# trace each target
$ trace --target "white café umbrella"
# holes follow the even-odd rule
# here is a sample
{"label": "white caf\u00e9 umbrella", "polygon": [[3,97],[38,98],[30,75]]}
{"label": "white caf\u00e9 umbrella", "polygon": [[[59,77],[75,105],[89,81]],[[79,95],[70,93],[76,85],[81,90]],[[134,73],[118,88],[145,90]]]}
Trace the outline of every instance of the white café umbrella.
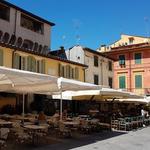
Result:
{"label": "white caf\u00e9 umbrella", "polygon": [[[123,98],[127,98],[125,97],[129,98],[132,96],[128,93],[121,91],[110,88],[102,87],[100,90],[100,88],[97,90],[92,90],[76,91],[66,91],[62,93],[62,98],[68,100],[92,100],[90,99],[95,100],[99,100],[97,101],[101,100],[106,99]],[[60,95],[53,95],[54,100],[55,99],[59,99],[60,97]]]}
{"label": "white caf\u00e9 umbrella", "polygon": [[[98,89],[101,87],[96,85],[95,85],[78,81],[67,79],[61,77],[59,78],[52,76],[43,74],[35,73],[27,71],[18,70],[16,69],[12,69],[4,67],[0,67],[0,91],[10,92],[21,93],[23,94],[23,117],[24,115],[24,94],[29,93],[34,93],[41,94],[52,95],[52,93],[57,93],[59,92],[61,96],[62,91],[69,90],[81,90],[94,89]],[[60,116],[62,119],[62,100],[61,98],[60,107]]]}

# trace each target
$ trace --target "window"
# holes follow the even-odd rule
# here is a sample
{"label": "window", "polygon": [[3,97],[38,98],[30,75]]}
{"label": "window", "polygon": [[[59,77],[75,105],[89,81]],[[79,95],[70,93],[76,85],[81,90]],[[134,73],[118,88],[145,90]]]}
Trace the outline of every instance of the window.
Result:
{"label": "window", "polygon": [[44,32],[44,27],[43,23],[41,23],[23,14],[21,14],[21,26],[28,29],[38,33],[43,34]]}
{"label": "window", "polygon": [[122,65],[120,66],[125,65],[125,55],[119,55],[119,65]]}
{"label": "window", "polygon": [[112,88],[112,85],[113,81],[111,77],[109,77],[108,80],[109,87]]}
{"label": "window", "polygon": [[112,62],[110,61],[108,61],[109,71],[112,71]]}
{"label": "window", "polygon": [[134,40],[134,38],[132,37],[130,38],[129,39],[129,44],[133,44]]}
{"label": "window", "polygon": [[135,64],[141,64],[141,53],[135,53]]}
{"label": "window", "polygon": [[0,4],[0,18],[4,20],[9,21],[10,15],[10,8]]}
{"label": "window", "polygon": [[26,57],[20,56],[20,55],[16,53],[15,52],[14,57],[13,67],[20,70],[26,70]]}
{"label": "window", "polygon": [[135,88],[142,88],[142,75],[135,75]]}
{"label": "window", "polygon": [[125,89],[126,87],[126,80],[125,76],[119,76],[119,88],[121,89]]}
{"label": "window", "polygon": [[98,75],[94,75],[94,84],[98,85],[99,83],[99,79]]}
{"label": "window", "polygon": [[97,67],[98,67],[98,57],[96,56],[94,56],[94,66]]}
{"label": "window", "polygon": [[26,49],[30,49],[30,51],[33,47],[33,42],[29,40],[24,40],[22,47]]}

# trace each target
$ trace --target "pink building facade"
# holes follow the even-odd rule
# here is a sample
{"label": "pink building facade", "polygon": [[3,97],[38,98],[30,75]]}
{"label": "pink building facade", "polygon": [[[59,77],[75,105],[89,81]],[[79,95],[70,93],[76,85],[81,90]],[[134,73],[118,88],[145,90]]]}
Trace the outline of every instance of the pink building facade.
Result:
{"label": "pink building facade", "polygon": [[133,92],[137,94],[144,95],[150,95],[150,44],[148,43],[141,43],[143,44],[138,44],[126,46],[116,47],[118,48],[112,48],[111,51],[107,52],[104,54],[110,57],[111,57],[117,61],[114,61],[114,88],[117,89],[121,89]]}

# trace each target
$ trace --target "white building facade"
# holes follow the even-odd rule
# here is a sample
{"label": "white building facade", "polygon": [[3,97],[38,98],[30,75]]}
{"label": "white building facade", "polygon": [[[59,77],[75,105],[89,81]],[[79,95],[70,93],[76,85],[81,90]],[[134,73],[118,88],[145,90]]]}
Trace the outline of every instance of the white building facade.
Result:
{"label": "white building facade", "polygon": [[87,65],[88,67],[85,71],[85,82],[93,83],[95,84],[108,86],[113,87],[113,60],[96,51],[92,50],[88,48],[84,48],[81,46],[73,46],[75,47],[68,49],[70,50],[66,50],[67,59],[70,60],[83,64]]}

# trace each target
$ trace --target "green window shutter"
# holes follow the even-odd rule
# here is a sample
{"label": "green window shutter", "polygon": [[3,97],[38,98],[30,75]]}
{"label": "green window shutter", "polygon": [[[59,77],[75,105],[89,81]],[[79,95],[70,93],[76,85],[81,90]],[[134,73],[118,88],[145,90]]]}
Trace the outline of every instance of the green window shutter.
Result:
{"label": "green window shutter", "polygon": [[76,66],[75,71],[75,79],[78,79],[79,77],[79,70]]}
{"label": "green window shutter", "polygon": [[41,62],[41,69],[43,74],[45,74],[45,69],[46,71],[45,67],[46,67],[44,58]]}
{"label": "green window shutter", "polygon": [[3,66],[3,56],[4,58],[3,54],[3,51],[4,50],[0,49],[0,66]]}
{"label": "green window shutter", "polygon": [[26,70],[26,57],[22,57],[21,55],[21,70]]}
{"label": "green window shutter", "polygon": [[33,56],[31,60],[33,60],[31,62],[32,64],[31,65],[32,67],[31,68],[33,72],[36,72],[36,60]]}
{"label": "green window shutter", "polygon": [[119,79],[119,88],[123,89],[126,88],[126,81],[125,76],[120,76]]}
{"label": "green window shutter", "polygon": [[29,56],[27,58],[27,69],[28,71],[32,71],[32,58],[33,57]]}
{"label": "green window shutter", "polygon": [[142,88],[142,75],[135,75],[135,88]]}
{"label": "green window shutter", "polygon": [[135,53],[135,64],[141,64],[141,53]]}
{"label": "green window shutter", "polygon": [[14,55],[13,68],[18,69],[19,69],[19,66],[20,58],[19,54],[15,53]]}

